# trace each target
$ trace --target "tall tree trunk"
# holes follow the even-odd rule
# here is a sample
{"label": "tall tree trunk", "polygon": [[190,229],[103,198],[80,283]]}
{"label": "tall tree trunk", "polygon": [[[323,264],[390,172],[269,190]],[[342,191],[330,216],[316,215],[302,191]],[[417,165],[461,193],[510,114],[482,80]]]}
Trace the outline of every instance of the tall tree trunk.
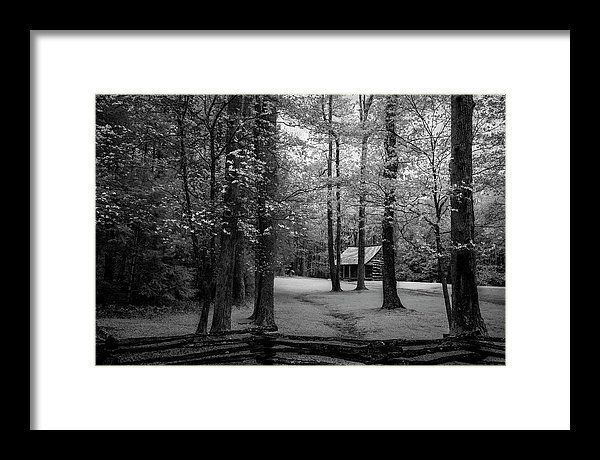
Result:
{"label": "tall tree trunk", "polygon": [[432,196],[434,204],[436,216],[436,220],[433,226],[435,238],[438,277],[442,286],[442,290],[448,323],[450,325],[452,321],[451,314],[452,309],[450,296],[448,291],[447,272],[447,258],[444,253],[444,249],[442,245],[440,225],[443,213],[443,204],[440,197],[439,175],[433,160],[431,166],[432,167],[433,187],[433,192]]}
{"label": "tall tree trunk", "polygon": [[239,201],[239,173],[241,145],[238,140],[241,120],[242,96],[237,95],[230,98],[227,109],[227,128],[225,164],[225,189],[223,197],[224,205],[222,221],[218,262],[216,269],[214,310],[211,328],[211,333],[217,333],[231,330],[231,313],[233,301],[234,270],[240,238],[240,232],[238,225],[240,208]]}
{"label": "tall tree trunk", "polygon": [[336,167],[336,238],[335,242],[336,256],[336,275],[339,283],[341,275],[341,226],[341,198],[340,167],[340,143],[339,136],[336,135],[335,139],[336,153],[335,161]]}
{"label": "tall tree trunk", "polygon": [[451,256],[452,290],[452,319],[450,323],[450,334],[455,336],[460,335],[487,335],[487,329],[481,316],[479,304],[476,277],[476,257],[474,243],[474,223],[472,161],[473,117],[474,102],[472,95],[452,95],[451,100],[451,150],[450,171],[451,193],[451,231],[452,249]]}
{"label": "tall tree trunk", "polygon": [[441,241],[441,236],[439,222],[439,218],[434,228],[436,247],[437,269],[438,273],[438,277],[442,286],[443,297],[447,316],[449,324],[450,326],[452,319],[452,314],[451,301],[448,289],[446,264],[447,264],[446,258],[443,253],[443,249]]}
{"label": "tall tree trunk", "polygon": [[187,114],[189,103],[189,96],[180,96],[178,103],[177,117],[179,146],[182,180],[182,187],[185,201],[184,208],[188,226],[190,230],[190,239],[192,243],[194,265],[196,270],[196,282],[198,289],[198,293],[199,321],[196,332],[198,334],[206,334],[207,330],[209,308],[211,300],[210,283],[211,275],[210,275],[205,251],[201,250],[193,221],[193,210],[191,202],[191,196],[189,180],[188,161],[185,142],[185,119]]}
{"label": "tall tree trunk", "polygon": [[[246,245],[243,238],[240,239],[236,253],[234,268],[233,289],[233,301],[235,305],[243,305],[246,300],[246,295],[247,291],[254,292],[254,281],[251,286],[246,285],[248,277],[246,259]],[[244,121],[249,119],[252,114],[253,106],[253,100],[252,96],[243,96],[241,115]],[[245,175],[249,157],[249,153],[251,149],[246,140],[240,152],[241,155],[239,167],[243,169]],[[249,199],[242,186],[238,191],[240,204]],[[246,136],[247,132],[246,130],[243,135]]]}
{"label": "tall tree trunk", "polygon": [[[209,271],[204,270],[199,273],[200,278],[198,283],[200,287],[199,301],[200,307],[200,317],[196,331],[196,334],[205,335],[208,333],[208,325],[212,293],[212,276]],[[206,263],[209,263],[209,259],[206,257]]]}
{"label": "tall tree trunk", "polygon": [[202,303],[200,320],[195,333],[204,335],[208,333],[208,327],[210,308],[214,300],[216,291],[215,286],[216,246],[216,239],[215,234],[217,229],[216,224],[216,216],[215,212],[217,192],[217,179],[216,175],[218,158],[216,146],[216,119],[208,128],[209,134],[210,166],[210,180],[209,184],[210,194],[210,213],[212,224],[210,240],[208,248],[203,248],[200,256],[202,269],[199,271],[201,290],[204,294],[202,296]]}
{"label": "tall tree trunk", "polygon": [[397,178],[398,162],[396,147],[396,135],[395,131],[398,106],[398,96],[387,96],[385,117],[386,131],[384,144],[385,152],[385,163],[383,172],[384,182],[384,206],[382,226],[382,241],[383,263],[382,271],[383,285],[383,309],[391,309],[404,308],[397,292],[397,285],[395,269],[394,212],[395,198],[395,182]]}
{"label": "tall tree trunk", "polygon": [[256,127],[254,131],[255,139],[255,154],[261,167],[258,185],[257,209],[259,234],[255,258],[256,269],[255,300],[255,310],[252,316],[255,325],[266,330],[277,330],[274,317],[274,269],[276,242],[276,228],[274,202],[278,186],[278,169],[276,151],[277,143],[276,139],[277,133],[277,101],[275,97],[267,96],[256,96],[255,108],[257,115]]}
{"label": "tall tree trunk", "polygon": [[366,290],[365,279],[365,252],[366,240],[365,236],[366,218],[366,186],[365,179],[367,160],[368,144],[369,134],[367,130],[368,113],[373,99],[372,95],[367,98],[363,95],[359,95],[359,110],[362,133],[361,148],[360,173],[359,206],[358,239],[357,283],[356,290]]}
{"label": "tall tree trunk", "polygon": [[333,190],[332,183],[333,173],[332,169],[333,157],[333,129],[332,125],[333,117],[333,95],[328,95],[328,113],[327,117],[328,129],[328,146],[327,169],[327,214],[328,242],[328,256],[329,272],[333,291],[337,292],[341,291],[339,276],[335,260],[334,234],[333,211]]}
{"label": "tall tree trunk", "polygon": [[210,144],[210,204],[210,212],[212,224],[212,229],[210,239],[209,253],[211,264],[214,268],[216,260],[216,239],[217,227],[216,223],[217,219],[216,212],[217,186],[217,167],[218,157],[216,149],[215,130],[214,126],[209,130]]}

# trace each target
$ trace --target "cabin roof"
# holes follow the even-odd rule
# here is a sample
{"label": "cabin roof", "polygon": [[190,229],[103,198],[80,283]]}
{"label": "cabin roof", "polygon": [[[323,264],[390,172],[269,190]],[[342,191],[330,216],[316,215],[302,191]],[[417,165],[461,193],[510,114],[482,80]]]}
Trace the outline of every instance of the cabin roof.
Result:
{"label": "cabin roof", "polygon": [[[358,265],[358,247],[352,247],[352,246],[345,249],[341,255],[341,265]],[[379,246],[369,246],[365,247],[365,264],[367,263],[378,253],[382,246],[378,245]]]}

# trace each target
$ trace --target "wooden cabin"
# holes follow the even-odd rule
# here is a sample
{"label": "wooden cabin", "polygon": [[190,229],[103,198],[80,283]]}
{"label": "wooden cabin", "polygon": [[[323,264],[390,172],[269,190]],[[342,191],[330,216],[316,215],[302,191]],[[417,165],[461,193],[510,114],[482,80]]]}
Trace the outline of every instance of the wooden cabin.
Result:
{"label": "wooden cabin", "polygon": [[[382,257],[382,245],[370,246],[365,247],[365,280],[382,280],[382,266],[383,262]],[[358,252],[358,247],[352,246],[345,249],[341,256],[341,279],[348,281],[353,281],[357,280]]]}

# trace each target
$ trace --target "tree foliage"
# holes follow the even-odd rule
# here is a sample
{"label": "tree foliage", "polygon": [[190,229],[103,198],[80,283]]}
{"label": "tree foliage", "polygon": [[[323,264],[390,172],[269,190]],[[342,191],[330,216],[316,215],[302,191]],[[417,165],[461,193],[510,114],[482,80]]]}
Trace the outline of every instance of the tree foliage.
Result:
{"label": "tree foliage", "polygon": [[[386,176],[385,127],[385,96],[371,96],[368,117],[362,119],[360,96],[332,96],[331,124],[321,104],[328,95],[288,95],[271,98],[277,106],[275,156],[256,155],[257,127],[256,96],[198,95],[101,95],[96,100],[96,158],[97,304],[168,305],[185,302],[195,305],[203,299],[214,300],[216,278],[226,234],[234,224],[240,243],[232,270],[244,293],[239,299],[251,300],[257,275],[264,267],[258,247],[267,227],[261,229],[258,215],[268,216],[278,237],[271,263],[275,274],[329,277],[327,216],[328,188],[333,194],[332,220],[339,223],[341,249],[358,245],[360,210],[363,202],[365,245],[380,244],[385,191],[395,185],[394,221],[396,240],[396,276],[398,280],[439,281],[447,275],[450,244],[449,171],[450,147],[450,95],[398,96],[396,131],[398,164],[397,177]],[[473,175],[476,253],[479,284],[504,284],[505,231],[504,227],[505,179],[504,96],[476,96],[473,120]],[[327,173],[330,137],[339,149],[339,175]],[[276,167],[277,187],[265,191],[265,180]],[[231,109],[232,102],[244,99],[245,108]]]}

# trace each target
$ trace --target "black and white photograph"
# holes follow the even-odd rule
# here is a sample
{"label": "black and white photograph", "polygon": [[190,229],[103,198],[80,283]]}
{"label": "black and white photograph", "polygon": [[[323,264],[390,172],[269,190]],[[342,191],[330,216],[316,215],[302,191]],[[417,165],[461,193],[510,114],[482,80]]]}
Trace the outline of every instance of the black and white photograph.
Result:
{"label": "black and white photograph", "polygon": [[565,28],[524,30],[59,30],[30,26],[30,189],[29,430],[577,430],[571,415],[570,280],[570,25]]}
{"label": "black and white photograph", "polygon": [[253,95],[98,95],[96,99],[96,212],[97,364],[504,364],[505,242],[505,95]]}

